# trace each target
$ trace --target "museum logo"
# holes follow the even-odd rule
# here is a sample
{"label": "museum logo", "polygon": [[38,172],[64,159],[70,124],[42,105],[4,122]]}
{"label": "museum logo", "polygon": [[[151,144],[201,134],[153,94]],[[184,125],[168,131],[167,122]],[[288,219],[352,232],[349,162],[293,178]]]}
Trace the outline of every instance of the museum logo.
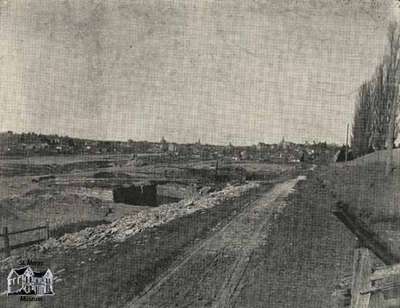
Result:
{"label": "museum logo", "polygon": [[44,296],[49,296],[55,294],[53,288],[53,275],[50,269],[48,269],[45,271],[34,271],[30,265],[25,265],[20,267],[11,269],[11,270],[7,278],[7,295],[17,295],[21,296],[21,300],[35,300]]}

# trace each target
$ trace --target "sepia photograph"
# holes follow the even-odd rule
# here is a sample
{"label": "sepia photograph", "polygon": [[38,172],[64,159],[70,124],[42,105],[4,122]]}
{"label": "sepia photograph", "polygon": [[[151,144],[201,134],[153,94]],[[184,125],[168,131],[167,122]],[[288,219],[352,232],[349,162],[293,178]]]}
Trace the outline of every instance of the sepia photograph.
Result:
{"label": "sepia photograph", "polygon": [[400,0],[0,0],[0,307],[55,308],[193,308],[400,308]]}

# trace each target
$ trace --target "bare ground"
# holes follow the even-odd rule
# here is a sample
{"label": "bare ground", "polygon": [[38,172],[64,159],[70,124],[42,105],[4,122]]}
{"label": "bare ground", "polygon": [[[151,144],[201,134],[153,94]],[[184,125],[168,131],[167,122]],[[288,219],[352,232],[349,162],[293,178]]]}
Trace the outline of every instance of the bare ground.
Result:
{"label": "bare ground", "polygon": [[[252,251],[264,241],[267,234],[261,232],[265,226],[272,223],[273,216],[278,214],[286,205],[277,198],[286,197],[297,182],[297,180],[291,180],[277,185],[270,191],[261,196],[232,220],[223,228],[206,241],[193,248],[193,251],[178,264],[170,268],[164,276],[141,296],[133,300],[127,307],[165,307],[178,302],[180,306],[189,307],[231,307],[231,303],[237,291],[237,287],[245,270]],[[196,277],[196,279],[188,279],[188,277]]]}
{"label": "bare ground", "polygon": [[305,307],[310,308],[331,307],[331,295],[336,285],[344,275],[351,273],[355,238],[330,212],[330,207],[335,200],[321,187],[319,179],[312,176],[307,180],[298,184],[294,193],[289,196],[288,205],[272,227],[270,231],[271,236],[265,244],[257,248],[251,256],[247,269],[242,279],[243,286],[232,307],[275,307],[280,308]]}
{"label": "bare ground", "polygon": [[[352,253],[354,238],[336,218],[330,214],[330,206],[334,200],[321,183],[320,178],[310,174],[307,180],[298,183],[295,190],[285,201],[280,194],[274,195],[274,189],[279,188],[280,183],[268,194],[254,198],[249,204],[249,196],[243,196],[229,205],[224,204],[208,210],[200,211],[157,227],[146,230],[119,244],[109,243],[89,249],[69,251],[61,255],[40,259],[56,273],[57,279],[55,286],[56,296],[44,299],[39,306],[48,307],[122,307],[136,304],[137,307],[239,307],[329,307],[331,294],[337,282],[351,270]],[[20,303],[16,297],[0,296],[0,307],[20,307]],[[0,290],[6,290],[6,279],[0,279]],[[7,273],[3,272],[0,277],[6,277]],[[271,199],[265,196],[275,196]]]}
{"label": "bare ground", "polygon": [[[143,291],[146,286],[157,278],[175,262],[179,262],[183,255],[192,248],[195,243],[203,241],[223,226],[248,205],[250,195],[243,195],[234,202],[220,205],[208,210],[199,211],[161,226],[145,230],[120,244],[110,243],[99,246],[93,249],[73,250],[61,255],[57,255],[47,258],[39,257],[58,277],[55,286],[56,296],[46,299],[40,304],[46,307],[119,307],[124,305],[137,295]],[[19,307],[20,303],[17,298],[7,297],[0,297],[0,307]],[[0,290],[6,290],[6,279],[1,279],[0,284]],[[6,277],[7,273],[3,272],[0,277]]]}
{"label": "bare ground", "polygon": [[297,184],[296,189],[286,202],[284,198],[288,191],[279,189],[291,187],[290,182],[276,188],[256,201],[253,206],[246,209],[210,239],[198,246],[199,250],[194,252],[181,263],[171,269],[144,293],[134,299],[127,307],[311,307],[329,307],[331,303],[331,294],[339,280],[351,270],[354,238],[328,211],[332,201],[317,179],[313,179]]}

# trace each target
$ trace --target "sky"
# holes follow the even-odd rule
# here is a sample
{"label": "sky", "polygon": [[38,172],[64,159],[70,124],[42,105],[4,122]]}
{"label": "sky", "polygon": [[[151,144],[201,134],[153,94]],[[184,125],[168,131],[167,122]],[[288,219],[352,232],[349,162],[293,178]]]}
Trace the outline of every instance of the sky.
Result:
{"label": "sky", "polygon": [[183,143],[196,141],[200,139],[202,143],[248,145],[260,142],[274,143],[283,139],[298,142],[310,141],[345,142],[347,122],[351,124],[356,96],[360,84],[371,76],[384,51],[387,26],[390,21],[398,18],[396,6],[393,0],[219,0],[119,0],[0,0],[0,131],[54,133],[76,137],[113,140],[140,140],[159,141],[163,135],[166,140]]}

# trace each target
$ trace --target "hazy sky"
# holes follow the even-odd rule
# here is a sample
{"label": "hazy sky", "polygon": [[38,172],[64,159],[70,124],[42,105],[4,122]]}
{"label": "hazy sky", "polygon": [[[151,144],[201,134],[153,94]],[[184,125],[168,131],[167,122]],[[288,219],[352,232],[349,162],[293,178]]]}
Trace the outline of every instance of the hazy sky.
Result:
{"label": "hazy sky", "polygon": [[0,6],[0,130],[31,131],[103,139],[159,140],[163,135],[168,141],[191,142],[198,140],[209,143],[253,144],[259,141],[274,142],[283,138],[300,142],[315,139],[341,143],[345,141],[346,123],[351,122],[355,98],[359,85],[372,74],[383,51],[388,20],[394,15],[393,1],[353,0],[145,0],[141,1],[39,0],[2,0]]}

